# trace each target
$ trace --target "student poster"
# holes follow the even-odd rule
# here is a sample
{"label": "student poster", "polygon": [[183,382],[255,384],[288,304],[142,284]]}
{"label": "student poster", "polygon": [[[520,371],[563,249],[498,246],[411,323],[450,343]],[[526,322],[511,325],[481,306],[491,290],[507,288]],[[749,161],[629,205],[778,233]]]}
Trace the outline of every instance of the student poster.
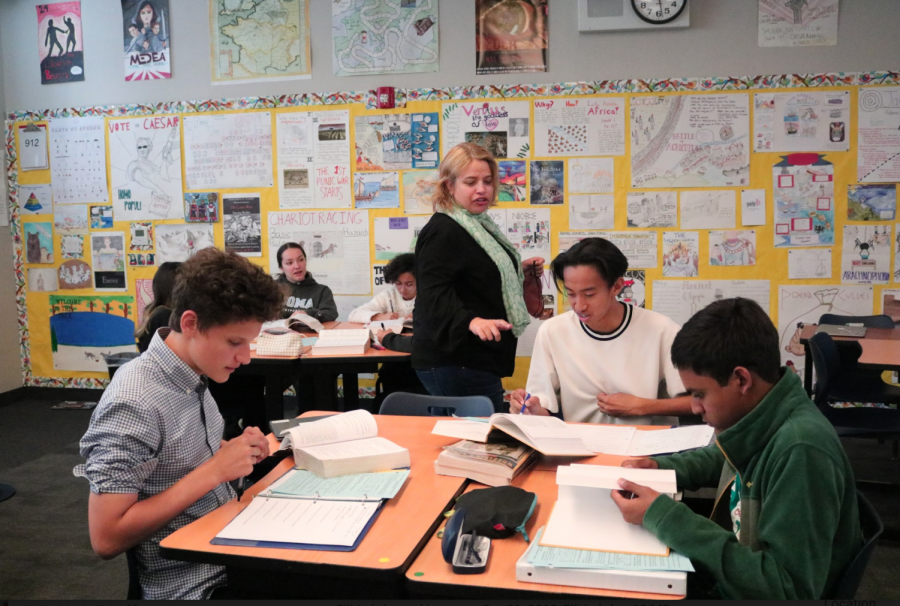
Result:
{"label": "student poster", "polygon": [[94,289],[101,291],[127,291],[126,273],[125,242],[124,232],[106,232],[101,234],[91,234],[90,240],[91,244],[91,262],[94,272]]}
{"label": "student poster", "polygon": [[527,200],[527,194],[526,165],[525,161],[517,160],[504,160],[498,162],[498,174],[500,182],[498,190],[498,202],[523,202]]}
{"label": "student poster", "polygon": [[399,208],[400,203],[398,185],[399,176],[396,171],[369,173],[356,172],[354,176],[354,204],[356,209],[371,208]]}
{"label": "student poster", "polygon": [[376,217],[375,222],[375,248],[376,254],[375,261],[388,261],[403,253],[414,252],[418,234],[429,220],[429,216],[413,216],[411,217]]}
{"label": "student poster", "polygon": [[798,91],[791,93],[755,93],[754,98],[754,151],[763,152],[838,151],[848,151],[850,143],[850,95],[849,91],[827,92]]}
{"label": "student poster", "polygon": [[476,0],[476,75],[483,75],[548,71],[549,49],[548,0],[520,0],[513,2],[502,0]]}
{"label": "student poster", "polygon": [[156,262],[160,264],[171,261],[185,262],[198,251],[215,245],[213,228],[212,224],[156,224],[155,229],[155,238]]}
{"label": "student poster", "polygon": [[588,232],[559,232],[559,253],[565,252],[575,244],[586,238],[597,237],[607,239],[619,248],[628,260],[628,267],[634,269],[653,269],[658,267],[658,232],[654,231],[641,232],[627,231],[592,231]]}
{"label": "student poster", "polygon": [[848,203],[848,221],[882,221],[895,219],[897,199],[896,184],[879,184],[877,185],[848,185],[847,199]]}
{"label": "student poster", "polygon": [[137,326],[141,326],[143,322],[144,311],[153,301],[152,279],[135,279],[136,292]]}
{"label": "student poster", "polygon": [[894,87],[886,87],[882,90],[871,88],[860,88],[858,94],[858,124],[857,179],[859,183],[900,182],[900,153],[896,153],[900,146],[900,92]]}
{"label": "student poster", "polygon": [[20,214],[24,215],[47,214],[52,214],[54,210],[52,202],[52,190],[50,184],[43,184],[39,185],[20,185],[18,188],[18,202]]}
{"label": "student poster", "polygon": [[624,275],[623,288],[617,296],[617,300],[630,305],[643,308],[646,306],[646,279],[644,270],[627,270]]}
{"label": "student poster", "polygon": [[708,94],[704,95],[678,95],[635,97],[630,100],[631,157],[632,188],[744,186],[749,183],[750,140],[749,111],[749,99],[747,95],[725,94]]}
{"label": "student poster", "polygon": [[23,227],[24,236],[25,262],[29,264],[50,264],[54,263],[54,244],[52,227],[52,223],[48,222],[33,222],[29,223],[25,223]]}
{"label": "student poster", "polygon": [[184,146],[185,152],[184,171],[187,182],[185,188],[191,190],[264,187],[273,187],[272,143],[271,112],[242,113],[233,114],[213,114],[185,117],[184,122]]}
{"label": "student poster", "polygon": [[625,99],[621,97],[603,97],[588,99],[534,100],[535,155],[540,157],[547,156],[570,156],[597,155],[611,156],[624,154],[625,134]]}
{"label": "student poster", "polygon": [[[402,172],[403,195],[403,205],[404,213],[408,215],[423,214],[433,214],[433,201],[436,190],[436,183],[438,179],[438,170],[428,170],[426,171],[406,171]],[[502,177],[501,176],[501,197],[503,193]]]}
{"label": "student poster", "polygon": [[169,25],[169,0],[121,0],[123,18],[125,81],[164,79],[171,78],[170,56],[171,50],[171,41]]}
{"label": "student poster", "polygon": [[681,326],[701,309],[716,301],[728,298],[741,297],[751,299],[758,303],[765,312],[769,314],[770,284],[769,280],[706,280],[702,281],[690,280],[658,280],[653,282],[652,309],[670,318]]}
{"label": "student poster", "polygon": [[89,211],[90,225],[91,229],[111,229],[113,226],[113,206],[90,206]]}
{"label": "student poster", "polygon": [[677,193],[673,191],[650,191],[648,192],[628,192],[626,196],[627,204],[627,226],[644,228],[653,227],[677,227],[678,215]]}
{"label": "student poster", "polygon": [[573,195],[569,194],[568,198],[569,204],[569,229],[579,230],[584,229],[611,229],[615,227],[614,214],[615,201],[613,194],[595,194]]}
{"label": "student poster", "polygon": [[192,192],[184,194],[184,221],[190,223],[217,223],[219,220],[219,206],[218,193],[214,192]]}
{"label": "student poster", "polygon": [[309,270],[320,284],[328,285],[335,294],[366,294],[370,292],[370,240],[368,211],[363,210],[325,211],[316,212],[288,211],[268,212],[268,253],[270,274],[280,273],[276,257],[277,249],[286,242],[298,242],[306,249]]}
{"label": "student poster", "polygon": [[839,0],[759,0],[758,23],[758,47],[833,46],[837,44],[838,18]]}
{"label": "student poster", "polygon": [[573,158],[568,161],[568,182],[570,194],[593,193],[612,193],[614,189],[614,158]]}
{"label": "student poster", "polygon": [[413,169],[436,168],[439,162],[440,136],[438,126],[439,121],[437,113],[421,113],[415,114],[394,113],[390,114],[357,116],[355,122],[356,169],[364,171],[400,169]]}
{"label": "student poster", "polygon": [[104,132],[105,119],[98,117],[79,117],[50,120],[50,156],[53,197],[55,204],[77,204],[103,202],[108,202],[106,150]]}
{"label": "student poster", "polygon": [[551,255],[551,230],[550,209],[505,209],[505,230],[507,237],[513,244],[519,252],[523,260],[532,257],[542,257],[549,262]]}
{"label": "student poster", "polygon": [[151,222],[136,222],[129,225],[130,231],[129,252],[141,251],[148,251],[153,250],[154,244],[154,224]]}
{"label": "student poster", "polygon": [[133,221],[183,218],[182,195],[180,118],[176,116],[158,116],[108,121],[113,207],[117,220]]}
{"label": "student poster", "polygon": [[699,232],[677,231],[679,232],[663,232],[663,277],[673,277],[690,278],[699,276]]}
{"label": "student poster", "polygon": [[54,227],[57,232],[65,234],[86,234],[89,228],[88,213],[88,205],[59,205],[54,208]]}
{"label": "student poster", "polygon": [[81,27],[81,1],[70,1],[50,4],[40,4],[36,6],[38,22],[38,39],[41,79],[41,84],[84,81],[83,41]]}
{"label": "student poster", "polygon": [[680,225],[682,229],[703,229],[732,228],[736,227],[736,194],[734,190],[722,190],[716,191],[703,190],[699,191],[682,191],[680,195]]}
{"label": "student poster", "polygon": [[565,161],[530,161],[530,168],[531,178],[530,205],[550,205],[563,204],[565,188]]}
{"label": "student poster", "polygon": [[709,265],[714,266],[747,266],[756,264],[756,230],[730,230],[718,231],[714,230],[709,232]]}
{"label": "student poster", "polygon": [[84,257],[84,235],[77,234],[63,234],[60,239],[61,245],[61,259],[80,259]]}
{"label": "student poster", "polygon": [[900,290],[896,289],[881,289],[882,303],[882,313],[891,317],[896,328],[900,323]]}
{"label": "student poster", "polygon": [[81,260],[75,259],[64,261],[60,266],[58,272],[58,282],[60,290],[73,290],[90,288],[92,281],[92,271],[90,265]]}
{"label": "student poster", "polygon": [[29,292],[53,292],[58,290],[58,283],[57,270],[54,268],[27,268],[27,288]]}
{"label": "student poster", "polygon": [[773,185],[775,230],[774,235],[776,247],[794,247],[825,246],[834,244],[834,176],[833,165],[820,154],[811,156],[818,159],[809,163],[809,154],[794,154],[782,157],[782,161],[773,166]]}
{"label": "student poster", "polygon": [[352,193],[349,162],[350,150],[348,137],[349,129],[349,110],[333,110],[318,112],[292,112],[276,114],[277,166],[279,190],[279,209],[352,208]]}
{"label": "student poster", "polygon": [[459,102],[445,103],[442,110],[443,148],[443,155],[460,142],[472,142],[484,146],[498,159],[513,158],[528,158],[531,154],[529,134],[530,108],[530,101],[503,101],[499,102]]}
{"label": "student poster", "polygon": [[777,313],[782,365],[790,361],[801,375],[805,367],[805,346],[800,343],[800,332],[804,324],[817,324],[822,314],[861,316],[873,314],[874,299],[872,286],[823,285],[807,286],[791,286],[781,285],[778,292],[778,308]]}
{"label": "student poster", "polygon": [[262,257],[262,244],[260,202],[260,194],[224,194],[223,199],[223,226],[225,249],[246,257]]}
{"label": "student poster", "polygon": [[69,371],[107,372],[107,366],[103,356],[137,351],[134,335],[135,325],[131,317],[134,312],[134,298],[130,296],[66,296],[50,295],[49,300],[53,369]]}
{"label": "student poster", "polygon": [[743,226],[766,225],[766,191],[762,189],[746,189],[741,191],[741,218]]}
{"label": "student poster", "polygon": [[789,249],[788,254],[788,276],[790,280],[799,279],[807,280],[812,279],[832,279],[832,248],[821,248],[819,249]]}
{"label": "student poster", "polygon": [[890,281],[891,257],[894,243],[891,237],[891,227],[887,225],[844,225],[843,230],[842,263],[841,268],[841,283],[846,284],[885,284]]}

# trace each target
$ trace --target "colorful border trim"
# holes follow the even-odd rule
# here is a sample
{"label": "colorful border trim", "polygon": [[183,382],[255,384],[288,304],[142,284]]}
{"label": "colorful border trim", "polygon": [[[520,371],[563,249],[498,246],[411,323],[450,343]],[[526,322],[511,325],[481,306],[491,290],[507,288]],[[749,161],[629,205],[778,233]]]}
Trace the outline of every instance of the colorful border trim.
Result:
{"label": "colorful border trim", "polygon": [[[36,377],[32,374],[26,298],[26,288],[18,206],[18,176],[14,129],[15,122],[91,116],[119,117],[177,113],[187,114],[204,112],[293,107],[338,105],[357,103],[368,109],[376,109],[376,90],[349,92],[288,94],[278,96],[212,100],[164,102],[150,105],[140,104],[50,109],[38,111],[16,111],[8,113],[6,123],[7,179],[10,208],[10,225],[14,247],[14,266],[16,277],[16,298],[24,386],[83,388],[104,389],[108,383],[108,379]],[[548,84],[479,85],[463,87],[406,89],[395,89],[395,106],[402,109],[410,101],[442,101],[499,98],[636,93],[699,92],[854,86],[900,86],[900,71],[872,71],[730,77],[610,80]]]}

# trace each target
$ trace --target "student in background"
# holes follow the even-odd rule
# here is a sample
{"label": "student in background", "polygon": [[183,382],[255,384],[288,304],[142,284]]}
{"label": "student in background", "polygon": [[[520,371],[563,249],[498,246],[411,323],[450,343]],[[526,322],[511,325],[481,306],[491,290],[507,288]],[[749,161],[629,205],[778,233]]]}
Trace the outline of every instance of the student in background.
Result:
{"label": "student in background", "polygon": [[796,374],[780,367],[779,336],[767,314],[753,300],[739,298],[716,301],[694,315],[678,333],[672,345],[672,360],[692,398],[692,407],[717,433],[716,443],[703,449],[662,457],[624,461],[626,467],[675,469],[679,489],[694,490],[719,483],[715,509],[709,519],[691,512],[688,507],[641,485],[619,479],[619,486],[631,495],[612,490],[612,497],[628,522],[646,527],[668,546],[692,560],[701,577],[715,582],[714,590],[720,597],[734,599],[823,599],[833,596],[835,585],[862,545],[854,474],[833,427],[811,402]]}
{"label": "student in background", "polygon": [[139,351],[143,353],[147,350],[154,335],[158,329],[169,325],[169,317],[171,313],[171,299],[178,269],[182,262],[164,262],[158,268],[152,282],[153,300],[144,311],[143,321],[136,331],[135,335]]}
{"label": "student in background", "polygon": [[[601,238],[586,238],[556,257],[550,266],[560,291],[564,290],[572,310],[544,322],[537,333],[526,388],[513,391],[509,412],[543,415],[561,412],[564,420],[571,422],[677,425],[675,416],[690,414],[690,398],[684,395],[681,380],[670,359],[670,346],[679,328],[676,323],[659,313],[619,302],[617,298],[623,287],[628,258],[612,243]],[[658,399],[660,384],[664,380],[671,399]]]}
{"label": "student in background", "polygon": [[170,327],[158,330],[145,354],[120,369],[104,392],[79,447],[85,462],[73,471],[90,482],[88,519],[92,549],[105,560],[134,548],[143,599],[194,599],[208,597],[212,589],[227,582],[224,567],[168,560],[159,554],[159,542],[166,536],[233,499],[234,493],[228,482],[250,474],[253,465],[269,455],[268,442],[260,429],[248,427],[237,439],[222,441],[223,421],[207,388],[209,378],[223,383],[237,367],[250,361],[250,343],[258,334],[263,322],[276,318],[282,305],[282,292],[262,269],[233,253],[210,248],[200,250],[180,268],[173,294]]}
{"label": "student in background", "polygon": [[285,290],[286,297],[281,316],[285,318],[296,312],[302,312],[322,322],[335,321],[339,315],[331,290],[326,286],[317,283],[313,277],[307,270],[307,257],[304,249],[301,244],[289,242],[282,245],[278,250],[276,256],[278,265],[282,272],[275,281]]}
{"label": "student in background", "polygon": [[486,395],[499,413],[506,409],[501,378],[512,375],[515,364],[516,341],[531,322],[524,298],[524,267],[536,278],[542,273],[544,260],[537,258],[523,262],[514,246],[485,212],[497,202],[498,163],[485,148],[471,143],[461,143],[450,149],[441,163],[434,201],[435,213],[419,234],[415,251],[418,293],[413,332],[412,364],[430,394],[440,396]]}
{"label": "student in background", "polygon": [[380,292],[368,303],[352,311],[349,316],[349,322],[360,323],[382,320],[392,320],[402,318],[408,319],[411,324],[415,304],[416,292],[415,260],[413,253],[404,253],[391,260],[384,268],[383,274],[386,283],[392,286]]}

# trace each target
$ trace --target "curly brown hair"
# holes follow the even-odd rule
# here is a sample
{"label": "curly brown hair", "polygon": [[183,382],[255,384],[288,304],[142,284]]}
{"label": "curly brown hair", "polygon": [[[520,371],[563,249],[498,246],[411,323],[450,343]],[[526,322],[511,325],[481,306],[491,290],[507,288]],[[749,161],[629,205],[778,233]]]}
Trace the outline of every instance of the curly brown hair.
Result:
{"label": "curly brown hair", "polygon": [[202,332],[216,326],[253,320],[264,322],[278,318],[283,304],[284,293],[265,271],[244,258],[232,252],[225,252],[211,247],[199,251],[180,267],[171,301],[172,312],[169,325],[172,330],[179,332],[182,314],[188,310],[194,311],[198,318],[198,327]]}

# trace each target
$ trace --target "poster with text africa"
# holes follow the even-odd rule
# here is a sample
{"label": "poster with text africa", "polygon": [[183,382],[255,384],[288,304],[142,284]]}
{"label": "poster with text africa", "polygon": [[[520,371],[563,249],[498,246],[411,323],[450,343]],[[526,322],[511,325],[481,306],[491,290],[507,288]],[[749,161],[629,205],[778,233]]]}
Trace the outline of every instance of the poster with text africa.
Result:
{"label": "poster with text africa", "polygon": [[631,100],[630,120],[631,140],[632,186],[644,188],[739,186],[749,184],[750,135],[749,122],[749,98],[745,95],[720,94],[637,97]]}

